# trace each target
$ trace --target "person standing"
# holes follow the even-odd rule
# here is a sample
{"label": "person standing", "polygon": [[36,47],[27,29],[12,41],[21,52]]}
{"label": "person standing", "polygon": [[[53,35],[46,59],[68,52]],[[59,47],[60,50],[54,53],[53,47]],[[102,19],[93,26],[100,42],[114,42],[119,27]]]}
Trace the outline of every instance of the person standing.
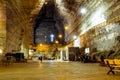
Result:
{"label": "person standing", "polygon": [[42,56],[40,56],[39,59],[42,63]]}

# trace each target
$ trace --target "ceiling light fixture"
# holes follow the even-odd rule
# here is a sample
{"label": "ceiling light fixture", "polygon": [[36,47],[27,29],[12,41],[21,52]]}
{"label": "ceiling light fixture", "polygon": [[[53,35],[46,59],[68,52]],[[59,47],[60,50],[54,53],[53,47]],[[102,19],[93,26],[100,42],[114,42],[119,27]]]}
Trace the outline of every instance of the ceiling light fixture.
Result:
{"label": "ceiling light fixture", "polygon": [[85,14],[87,12],[86,8],[81,8],[80,11],[80,13]]}
{"label": "ceiling light fixture", "polygon": [[48,3],[46,0],[45,4],[47,5]]}

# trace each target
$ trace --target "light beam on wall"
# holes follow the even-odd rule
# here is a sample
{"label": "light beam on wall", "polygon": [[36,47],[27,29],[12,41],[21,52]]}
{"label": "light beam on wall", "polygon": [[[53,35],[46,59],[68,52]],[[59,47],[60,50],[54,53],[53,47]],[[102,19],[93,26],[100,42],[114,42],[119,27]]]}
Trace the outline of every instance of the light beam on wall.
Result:
{"label": "light beam on wall", "polygon": [[79,47],[80,48],[81,47],[80,42],[80,38],[78,36],[78,38],[74,40],[74,47]]}

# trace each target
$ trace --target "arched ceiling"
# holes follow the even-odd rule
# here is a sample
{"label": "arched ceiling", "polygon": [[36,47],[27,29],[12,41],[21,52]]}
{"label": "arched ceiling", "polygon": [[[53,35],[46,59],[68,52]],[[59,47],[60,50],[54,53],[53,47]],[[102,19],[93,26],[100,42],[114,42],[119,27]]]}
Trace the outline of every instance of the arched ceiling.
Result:
{"label": "arched ceiling", "polygon": [[[94,15],[96,14],[98,10],[102,9],[104,11],[100,12],[102,13],[108,18],[106,19],[111,19],[113,18],[120,13],[120,6],[119,8],[120,1],[118,0],[80,0],[53,0],[56,7],[55,10],[55,14],[58,14],[54,16],[56,18],[54,18],[57,22],[56,27],[57,25],[58,32],[62,32],[63,30],[57,24],[63,23],[63,26],[67,26],[69,30],[66,30],[65,33],[65,41],[69,41],[74,34],[78,34],[77,35],[81,34],[81,32],[83,33],[91,28],[91,26],[96,25],[97,21],[94,20],[95,19]],[[18,49],[20,44],[24,43],[24,46],[29,47],[27,46],[33,42],[33,24],[42,8],[45,2],[45,1],[49,1],[51,0],[0,0],[0,7],[4,5],[5,6],[4,9],[2,9],[5,13],[6,11],[6,41],[7,51],[11,51],[13,49]],[[88,12],[84,15],[79,14],[79,10],[83,7],[86,7],[88,10]],[[92,23],[93,20],[95,23]]]}
{"label": "arched ceiling", "polygon": [[30,46],[28,45],[32,43],[32,23],[30,23],[31,17],[32,15],[33,17],[33,13],[35,16],[35,11],[37,15],[37,11],[35,10],[40,10],[41,7],[38,8],[38,6],[43,2],[41,2],[38,0],[3,0],[5,5],[7,6],[5,8],[6,12],[6,33],[7,31],[6,36],[6,51],[9,52],[16,50],[17,51],[19,50],[21,45],[24,44],[24,47],[28,48],[26,47]]}
{"label": "arched ceiling", "polygon": [[[45,2],[46,1],[51,1],[52,0],[0,0],[6,5],[6,31],[7,29],[6,37],[6,41],[7,51],[12,51],[13,49],[18,50],[21,44],[24,44],[24,47],[28,47],[28,45],[33,43],[33,27],[32,29],[33,24],[37,16],[40,19],[38,16]],[[86,1],[76,0],[53,0],[52,1],[54,1],[55,7],[56,5],[54,19],[55,20],[57,24],[55,24],[57,29],[59,33],[63,32],[64,26],[68,26],[70,27],[68,33],[72,32],[72,30],[73,28],[71,27],[72,23],[73,20],[74,22],[74,16],[78,15],[76,13],[78,6]],[[63,26],[62,28],[59,26]],[[74,2],[74,6],[73,4]],[[75,19],[77,19],[76,17]],[[65,36],[66,38],[66,35]]]}
{"label": "arched ceiling", "polygon": [[[58,35],[61,34],[62,36],[61,40],[60,38],[59,41],[60,43],[64,43],[64,17],[60,14],[58,9],[57,8],[56,4],[55,4],[54,0],[47,0],[39,12],[39,13],[36,17],[36,18],[34,22],[34,32],[35,38],[34,36],[35,42],[36,43],[40,43],[38,44],[43,43],[54,43],[56,39],[57,41],[58,39]],[[50,35],[53,34],[54,36],[52,41],[51,42]],[[44,32],[40,30],[43,30],[44,28]]]}
{"label": "arched ceiling", "polygon": [[[79,7],[87,2],[87,0],[45,0],[45,3],[41,9],[38,15],[35,17],[34,22],[34,27],[36,31],[36,28],[40,27],[40,24],[43,24],[42,28],[43,26],[45,29],[44,25],[49,24],[47,25],[50,26],[50,24],[46,22],[48,22],[52,23],[53,22],[55,26],[54,26],[56,30],[55,31],[57,32],[51,31],[55,29],[54,28],[48,29],[52,32],[48,33],[48,34],[50,34],[45,36],[50,36],[51,33],[52,33],[56,35],[61,34],[63,35],[63,39],[66,39],[64,38],[68,35],[64,35],[67,33],[67,34],[71,33],[74,27],[72,27],[74,26],[72,25],[77,23],[74,23],[74,19],[78,20],[79,19],[78,15],[79,17],[78,13]],[[66,32],[64,29],[65,26],[69,26],[69,31]],[[39,40],[37,38],[38,43],[40,40],[40,43],[42,39],[43,41],[43,38]],[[65,40],[62,40],[63,43]],[[35,32],[34,34],[37,32],[33,31]],[[35,36],[34,39],[36,39]],[[48,30],[47,32],[49,32]],[[44,24],[43,23],[44,21]],[[74,25],[75,26],[77,25]],[[40,39],[40,36],[39,37]],[[44,44],[44,41],[43,42]]]}

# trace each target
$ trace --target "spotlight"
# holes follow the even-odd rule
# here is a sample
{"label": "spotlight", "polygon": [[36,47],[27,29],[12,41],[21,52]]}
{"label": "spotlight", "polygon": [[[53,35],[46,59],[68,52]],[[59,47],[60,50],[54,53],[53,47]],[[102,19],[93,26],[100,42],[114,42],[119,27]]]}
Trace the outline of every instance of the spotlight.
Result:
{"label": "spotlight", "polygon": [[86,8],[82,8],[81,10],[80,8],[80,13],[85,14],[87,12]]}

